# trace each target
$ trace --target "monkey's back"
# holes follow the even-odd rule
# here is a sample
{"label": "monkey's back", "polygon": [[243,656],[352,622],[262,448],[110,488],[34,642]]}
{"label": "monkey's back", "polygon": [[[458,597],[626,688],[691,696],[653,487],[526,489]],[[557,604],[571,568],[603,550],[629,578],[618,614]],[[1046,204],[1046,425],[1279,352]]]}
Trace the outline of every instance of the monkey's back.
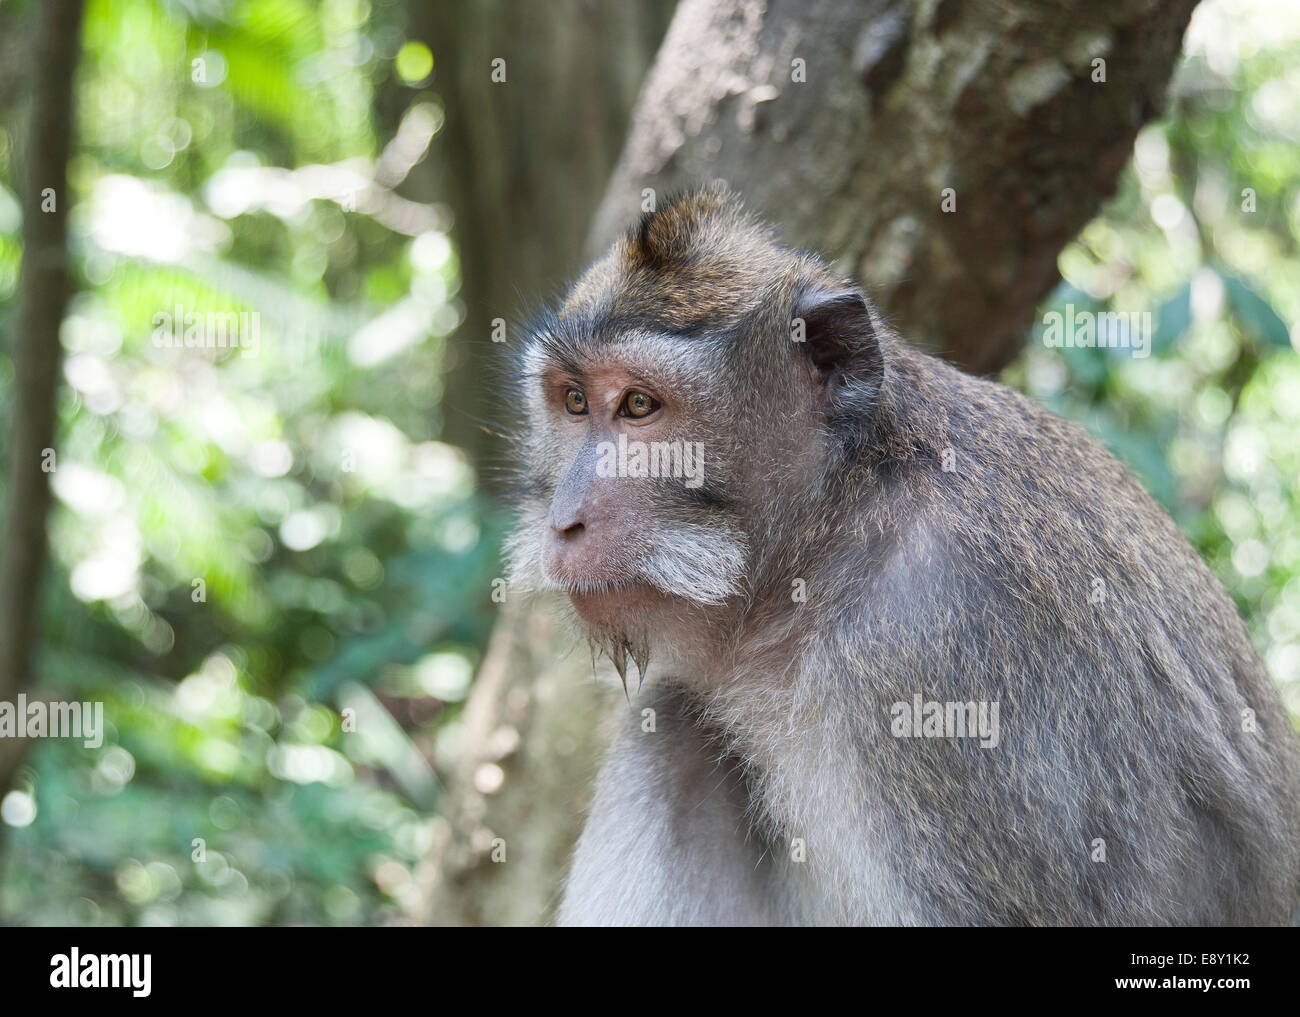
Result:
{"label": "monkey's back", "polygon": [[[1228,596],[1174,524],[1118,462],[1092,438],[1003,386],[970,377],[900,344],[891,350],[872,462],[857,488],[858,522],[823,578],[854,593],[817,620],[820,646],[840,663],[840,710],[859,726],[865,766],[889,835],[883,849],[938,922],[1194,924],[1283,922],[1291,916],[1300,893],[1295,739],[1279,700]],[[986,749],[973,739],[891,737],[878,718],[918,695],[925,701],[999,703],[1001,743]]]}

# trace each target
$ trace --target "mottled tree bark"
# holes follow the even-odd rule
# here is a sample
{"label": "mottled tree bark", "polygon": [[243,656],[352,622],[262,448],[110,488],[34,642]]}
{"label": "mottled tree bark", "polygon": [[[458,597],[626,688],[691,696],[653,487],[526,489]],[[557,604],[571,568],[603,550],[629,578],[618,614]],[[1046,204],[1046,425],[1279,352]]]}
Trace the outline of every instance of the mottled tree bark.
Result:
{"label": "mottled tree bark", "polygon": [[[73,89],[79,51],[82,0],[48,0],[40,6],[28,74],[33,103],[22,153],[24,177],[22,200],[24,245],[17,312],[9,344],[15,373],[8,477],[8,500],[0,562],[0,701],[12,702],[20,691],[32,686],[38,622],[38,595],[47,553],[46,522],[50,499],[48,450],[53,448],[61,349],[59,333],[69,290],[66,241],[69,201],[66,174],[73,133]],[[0,799],[9,790],[25,744],[18,739],[0,740]]]}
{"label": "mottled tree bark", "polygon": [[[904,335],[979,373],[997,371],[1019,352],[1034,307],[1058,280],[1056,256],[1113,192],[1139,128],[1160,109],[1195,0],[1135,0],[1086,4],[1057,0],[684,0],[637,105],[635,124],[595,223],[589,254],[599,249],[639,210],[642,187],[663,193],[720,178],[780,227],[790,242],[823,251],[860,279]],[[944,190],[950,188],[956,210],[943,212]]]}
{"label": "mottled tree bark", "polygon": [[[672,191],[723,178],[797,244],[831,254],[847,274],[858,276],[904,334],[979,372],[997,370],[1021,349],[1035,305],[1057,280],[1056,255],[1113,191],[1138,129],[1161,106],[1193,0],[1130,0],[1085,6],[1042,0],[768,0],[683,0],[642,90],[628,139],[586,242],[593,256],[638,214],[648,188],[658,200]],[[465,753],[434,852],[423,874],[430,896],[425,921],[524,923],[545,919],[561,887],[567,851],[580,826],[604,728],[585,653],[534,609],[517,605],[503,620],[470,700]],[[493,837],[504,841],[505,862],[491,862]],[[943,211],[944,189],[951,188],[954,211]]]}

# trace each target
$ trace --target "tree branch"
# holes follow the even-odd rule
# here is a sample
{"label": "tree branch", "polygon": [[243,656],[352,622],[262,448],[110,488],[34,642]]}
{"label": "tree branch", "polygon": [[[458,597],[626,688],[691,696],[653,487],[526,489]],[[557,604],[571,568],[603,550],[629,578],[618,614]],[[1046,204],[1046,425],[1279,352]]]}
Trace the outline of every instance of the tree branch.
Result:
{"label": "tree branch", "polygon": [[[3,536],[3,561],[0,565],[0,701],[9,701],[32,684],[33,656],[37,644],[38,592],[47,554],[46,519],[50,501],[48,449],[53,447],[61,348],[59,332],[69,291],[66,242],[69,199],[66,176],[73,131],[73,97],[83,6],[82,0],[48,0],[41,4],[31,65],[32,110],[28,130],[23,208],[24,249],[17,312],[10,348],[15,371],[9,478],[9,501]],[[0,743],[0,797],[8,790],[22,752],[21,742]]]}

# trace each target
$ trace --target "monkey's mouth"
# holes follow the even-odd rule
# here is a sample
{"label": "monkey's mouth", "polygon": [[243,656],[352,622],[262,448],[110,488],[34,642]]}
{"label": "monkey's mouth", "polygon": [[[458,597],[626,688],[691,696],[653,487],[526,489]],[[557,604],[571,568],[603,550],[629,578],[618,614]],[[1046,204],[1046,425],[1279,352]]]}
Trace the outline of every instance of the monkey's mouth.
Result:
{"label": "monkey's mouth", "polygon": [[623,600],[635,595],[639,590],[643,595],[652,592],[654,587],[625,558],[611,559],[605,556],[585,556],[577,560],[567,560],[554,552],[543,555],[541,571],[545,582],[553,591],[565,593],[576,606],[582,603],[597,603],[607,600]]}
{"label": "monkey's mouth", "polygon": [[638,580],[620,580],[615,582],[591,582],[566,584],[566,592],[573,607],[580,617],[589,624],[605,627],[620,626],[664,599],[664,594],[648,583]]}
{"label": "monkey's mouth", "polygon": [[567,585],[566,592],[571,600],[599,601],[608,599],[621,600],[637,596],[649,596],[657,592],[654,586],[643,580],[626,579],[610,582],[586,582]]}
{"label": "monkey's mouth", "polygon": [[616,594],[638,588],[651,588],[649,584],[642,580],[632,579],[608,580],[572,580],[565,578],[558,578],[553,581],[566,594],[571,597],[599,597],[608,594]]}
{"label": "monkey's mouth", "polygon": [[706,607],[721,605],[742,591],[747,550],[744,540],[725,528],[702,533],[703,527],[690,528],[683,524],[636,541],[631,536],[618,539],[615,547],[571,549],[559,547],[554,539],[545,542],[536,560],[543,588],[567,594],[580,610],[587,603],[605,603],[640,608],[680,605],[685,602]]}

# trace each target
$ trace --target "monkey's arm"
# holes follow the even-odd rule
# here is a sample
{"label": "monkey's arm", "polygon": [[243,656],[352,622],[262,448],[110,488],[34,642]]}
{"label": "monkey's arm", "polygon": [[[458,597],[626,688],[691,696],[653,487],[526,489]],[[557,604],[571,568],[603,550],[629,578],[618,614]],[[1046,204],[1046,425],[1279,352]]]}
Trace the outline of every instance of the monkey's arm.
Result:
{"label": "monkey's arm", "polygon": [[[590,814],[578,844],[556,923],[563,925],[766,925],[782,921],[773,909],[769,885],[770,866],[754,836],[748,835],[747,794],[734,762],[723,759],[675,695],[663,693],[640,697],[611,748],[599,778]],[[654,731],[643,731],[645,708],[654,709]]]}

